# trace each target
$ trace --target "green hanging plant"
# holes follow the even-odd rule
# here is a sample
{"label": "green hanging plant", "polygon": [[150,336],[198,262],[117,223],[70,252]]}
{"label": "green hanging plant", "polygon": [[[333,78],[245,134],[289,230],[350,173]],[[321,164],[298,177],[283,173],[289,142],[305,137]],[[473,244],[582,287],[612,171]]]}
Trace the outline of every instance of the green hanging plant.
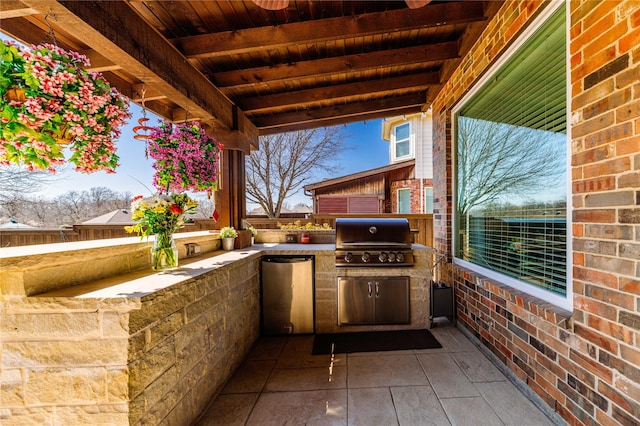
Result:
{"label": "green hanging plant", "polygon": [[[115,141],[121,134],[120,128],[131,115],[128,109],[128,100],[119,94],[100,73],[90,72],[83,68],[89,66],[86,56],[49,44],[22,48],[11,42],[1,41],[0,51],[0,165],[17,164],[31,170],[46,170],[55,173],[55,166],[68,162],[75,164],[76,171],[90,173],[101,170],[113,173],[118,164]],[[67,146],[71,154],[69,158],[64,158]]]}

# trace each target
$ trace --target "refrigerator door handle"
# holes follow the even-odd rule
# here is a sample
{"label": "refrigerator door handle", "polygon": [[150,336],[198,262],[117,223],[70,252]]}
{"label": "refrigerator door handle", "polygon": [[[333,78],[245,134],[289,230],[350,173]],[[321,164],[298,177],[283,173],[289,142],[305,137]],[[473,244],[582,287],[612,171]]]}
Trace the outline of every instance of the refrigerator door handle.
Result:
{"label": "refrigerator door handle", "polygon": [[368,297],[371,298],[372,296],[372,282],[368,282]]}

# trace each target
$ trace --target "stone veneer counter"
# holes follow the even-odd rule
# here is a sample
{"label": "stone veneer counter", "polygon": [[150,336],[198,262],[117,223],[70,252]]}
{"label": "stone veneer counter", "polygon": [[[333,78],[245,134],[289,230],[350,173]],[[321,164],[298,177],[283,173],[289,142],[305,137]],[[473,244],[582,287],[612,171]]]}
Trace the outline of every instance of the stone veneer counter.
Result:
{"label": "stone veneer counter", "polygon": [[57,245],[52,252],[27,250],[0,251],[2,287],[0,312],[2,337],[0,348],[2,357],[0,422],[4,425],[41,424],[191,424],[221,389],[245,357],[259,335],[260,311],[260,260],[263,255],[315,255],[316,332],[334,332],[337,326],[336,276],[340,275],[400,273],[411,276],[412,327],[424,327],[428,322],[428,293],[430,248],[416,246],[416,266],[412,268],[334,268],[334,244],[258,244],[229,252],[216,251],[209,233],[185,235],[183,241],[196,242],[210,252],[197,257],[181,259],[178,269],[157,273],[141,267],[148,258],[149,243],[128,239],[96,243]]}

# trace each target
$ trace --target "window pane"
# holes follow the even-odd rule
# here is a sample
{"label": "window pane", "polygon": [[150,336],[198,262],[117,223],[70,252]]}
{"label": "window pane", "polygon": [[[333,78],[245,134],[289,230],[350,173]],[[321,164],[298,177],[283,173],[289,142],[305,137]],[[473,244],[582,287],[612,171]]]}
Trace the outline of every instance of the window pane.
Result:
{"label": "window pane", "polygon": [[395,135],[396,141],[401,141],[407,139],[409,139],[410,135],[410,127],[409,123],[404,123],[406,124],[399,125],[395,127]]}
{"label": "window pane", "polygon": [[424,206],[424,212],[427,214],[432,214],[433,212],[433,188],[431,187],[427,187],[429,188],[425,188],[424,195],[425,193]]}
{"label": "window pane", "polygon": [[403,142],[401,143],[396,143],[396,155],[397,159],[398,157],[409,156],[410,154],[410,146],[409,142]]}
{"label": "window pane", "polygon": [[399,189],[398,192],[398,213],[411,213],[410,198],[410,189]]}
{"label": "window pane", "polygon": [[410,123],[404,123],[406,124],[399,125],[395,127],[395,157],[397,158],[411,155],[410,154]]}
{"label": "window pane", "polygon": [[567,179],[565,10],[562,6],[460,110],[457,119],[456,164],[457,216],[455,248],[457,257],[559,294],[566,294],[567,227],[566,222]]}

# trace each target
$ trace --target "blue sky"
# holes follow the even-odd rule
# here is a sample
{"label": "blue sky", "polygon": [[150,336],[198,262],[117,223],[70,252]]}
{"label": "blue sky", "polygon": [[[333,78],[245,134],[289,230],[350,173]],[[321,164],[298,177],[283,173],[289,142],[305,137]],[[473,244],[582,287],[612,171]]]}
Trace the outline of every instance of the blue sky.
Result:
{"label": "blue sky", "polygon": [[[117,144],[117,153],[120,158],[120,165],[116,170],[116,174],[108,174],[104,172],[98,172],[90,174],[78,173],[69,168],[57,174],[54,182],[48,185],[41,191],[35,194],[47,197],[57,196],[71,190],[82,191],[95,187],[106,187],[118,192],[130,192],[134,195],[148,195],[149,191],[153,191],[152,180],[153,172],[151,159],[145,158],[144,149],[144,142],[133,138],[134,134],[132,128],[137,124],[141,114],[141,108],[132,103],[131,108],[133,116],[123,130]],[[335,159],[340,168],[339,174],[323,176],[313,181],[319,181],[325,178],[332,178],[358,172],[382,166],[388,164],[388,143],[381,138],[382,120],[353,123],[345,127],[344,132],[349,136],[346,143],[351,149],[347,150]],[[290,196],[286,202],[292,206],[300,202],[311,205],[311,199],[300,193]],[[158,119],[155,115],[147,113],[149,119],[148,125],[155,125]]]}

